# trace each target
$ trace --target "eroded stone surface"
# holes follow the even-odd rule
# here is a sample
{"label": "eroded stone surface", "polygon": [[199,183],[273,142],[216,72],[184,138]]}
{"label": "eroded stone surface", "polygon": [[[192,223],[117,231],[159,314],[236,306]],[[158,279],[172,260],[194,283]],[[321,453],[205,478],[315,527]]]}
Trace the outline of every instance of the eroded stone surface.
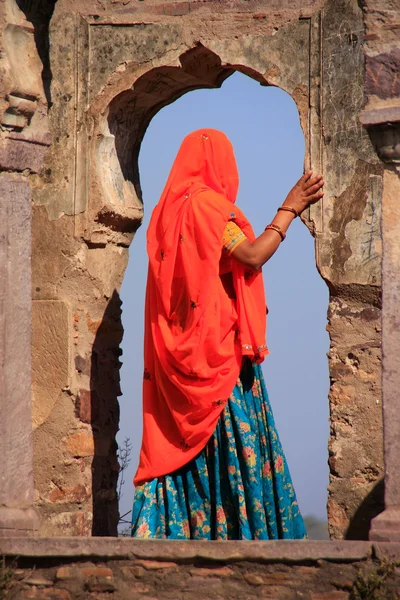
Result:
{"label": "eroded stone surface", "polygon": [[[53,538],[37,540],[0,539],[0,549],[12,566],[14,575],[8,587],[8,598],[49,598],[54,599],[77,598],[112,598],[116,600],[130,600],[134,598],[146,598],[195,600],[264,598],[297,600],[299,596],[307,600],[349,600],[356,589],[356,581],[362,583],[377,576],[381,557],[386,556],[386,569],[393,569],[384,579],[380,592],[390,599],[399,586],[399,572],[393,567],[399,551],[398,544],[377,545],[376,549],[366,542],[226,542],[222,543],[198,542],[149,541],[125,539],[116,540],[101,538],[90,540]],[[380,560],[372,559],[373,551],[379,553]]]}
{"label": "eroded stone surface", "polygon": [[30,387],[31,383],[31,358],[30,353],[31,331],[31,300],[30,296],[31,278],[30,268],[31,250],[31,222],[30,203],[31,197],[28,179],[10,174],[1,174],[0,179],[0,279],[0,408],[1,412],[0,425],[0,455],[3,459],[0,474],[0,536],[6,532],[25,533],[38,528],[34,513],[30,508],[33,502],[33,467]]}
{"label": "eroded stone surface", "polygon": [[68,387],[69,379],[70,346],[69,325],[70,320],[68,306],[61,301],[49,300],[35,300],[32,306],[32,314],[33,338],[32,342],[33,378],[33,391],[32,420],[34,429],[42,424],[48,417],[60,395],[61,390]]}

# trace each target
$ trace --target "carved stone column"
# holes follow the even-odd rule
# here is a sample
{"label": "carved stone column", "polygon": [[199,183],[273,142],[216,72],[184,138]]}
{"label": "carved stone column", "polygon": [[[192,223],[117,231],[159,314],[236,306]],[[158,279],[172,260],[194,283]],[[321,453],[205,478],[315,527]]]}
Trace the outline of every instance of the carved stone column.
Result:
{"label": "carved stone column", "polygon": [[[28,3],[6,0],[0,4],[0,70],[3,76],[0,94],[0,462],[0,536],[30,535],[38,530],[38,518],[32,507],[34,500],[31,389],[31,207],[32,198],[29,174],[40,172],[50,141],[47,118],[47,103],[42,80],[45,74],[46,60],[42,61],[38,54],[35,34],[40,47],[46,43],[45,36],[39,37],[39,30],[33,26],[35,11],[46,9],[47,3]],[[30,6],[29,21],[19,7],[25,4]]]}
{"label": "carved stone column", "polygon": [[33,461],[31,407],[31,213],[31,196],[28,178],[18,175],[2,173],[0,179],[0,361],[0,453],[1,460],[0,475],[0,536],[28,535],[37,529],[37,516],[32,508],[34,491],[33,478]]}
{"label": "carved stone column", "polygon": [[362,124],[367,128],[378,155],[387,165],[384,178],[382,217],[383,260],[382,269],[382,305],[383,382],[384,453],[385,461],[385,510],[371,522],[370,539],[376,541],[400,541],[400,381],[400,279],[399,275],[400,263],[400,106],[395,107],[365,110],[361,117]]}

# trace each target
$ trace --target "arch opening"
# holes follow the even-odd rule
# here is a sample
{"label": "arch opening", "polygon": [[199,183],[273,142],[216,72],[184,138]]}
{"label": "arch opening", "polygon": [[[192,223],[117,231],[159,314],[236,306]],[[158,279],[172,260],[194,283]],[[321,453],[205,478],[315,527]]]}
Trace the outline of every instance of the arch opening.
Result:
{"label": "arch opening", "polygon": [[[110,203],[119,203],[119,213],[122,205],[145,205],[145,222],[157,200],[157,192],[143,193],[140,173],[144,172],[144,166],[139,164],[146,153],[154,153],[167,142],[159,132],[153,135],[152,130],[164,111],[154,118],[164,107],[178,106],[177,100],[192,96],[188,91],[220,88],[227,79],[233,82],[235,78],[231,78],[235,71],[246,75],[264,86],[272,85],[262,75],[243,66],[235,65],[223,66],[219,57],[201,44],[180,57],[181,67],[171,66],[157,67],[147,72],[135,81],[131,89],[123,91],[111,102],[107,116],[108,135],[103,137],[98,144],[97,151],[103,158],[105,154],[110,158],[108,164],[102,161],[102,181],[104,189],[114,184],[114,197]],[[133,243],[134,254],[126,272],[121,294],[124,304],[123,318],[125,333],[123,344],[122,391],[126,398],[122,398],[121,405],[122,424],[126,424],[131,420],[127,411],[125,414],[125,403],[135,402],[140,408],[132,418],[132,424],[141,421],[140,409],[141,367],[140,362],[142,343],[142,332],[136,327],[132,333],[128,322],[142,320],[139,304],[135,301],[133,311],[131,303],[133,290],[142,297],[141,306],[143,306],[144,281],[143,276],[145,260],[143,240],[136,239]],[[314,271],[315,280],[324,299],[320,304],[320,311],[318,327],[323,331],[328,301],[328,290],[316,271],[311,238],[299,222],[297,228],[305,254],[296,250],[290,242],[282,252],[282,265],[290,264],[290,254],[296,251],[296,261],[292,273],[301,266],[301,257],[307,256],[306,260]],[[123,443],[124,437],[130,437],[134,444],[134,457],[129,468],[124,477],[126,482],[120,508],[121,515],[128,511],[133,495],[131,477],[135,467],[140,439],[140,431],[134,432],[122,428],[119,437],[119,444]],[[276,302],[275,321],[277,329],[273,334],[273,326],[270,318],[270,336],[281,336],[279,330],[285,319],[277,314],[282,295],[295,293],[299,299],[299,289],[293,289],[279,281],[279,268],[275,267],[266,277],[279,291],[276,301],[271,300],[271,292],[267,289],[270,308]],[[309,464],[312,462],[315,449],[308,448],[304,454],[300,449],[304,442],[299,435],[297,442],[299,447],[297,452],[293,450],[287,452],[289,464],[293,463],[296,488],[302,487],[296,481],[300,482],[301,462]],[[325,428],[323,450],[325,466],[318,465],[319,475],[325,478],[322,484],[324,500],[320,502],[318,509],[305,508],[307,513],[314,512],[317,517],[324,518],[325,514],[321,508],[326,501],[327,467],[327,445],[328,431],[327,426],[328,402],[324,403]],[[278,384],[270,386],[268,382],[269,375],[275,371],[279,372],[281,378],[285,376],[282,366],[286,363],[284,354],[280,352],[275,363],[265,369],[266,377],[274,410],[280,400],[281,392]],[[317,394],[321,399],[321,390],[325,387],[323,394],[326,399],[329,384],[327,363],[325,353],[328,348],[327,333],[323,332],[325,352],[320,350],[324,372]],[[276,416],[284,445],[293,433],[293,428],[286,426],[284,416],[277,407]],[[306,334],[310,340],[310,322],[314,317],[309,311],[297,320],[303,324],[297,338],[303,338]],[[313,385],[314,376],[312,370],[319,367],[310,365],[311,373],[307,373],[305,379],[309,388]],[[135,339],[135,350],[132,354],[127,350],[128,336]],[[247,207],[242,206],[246,213],[257,230],[257,215],[249,214]],[[124,370],[132,372],[132,363],[135,364],[134,375],[136,382],[134,386]],[[296,315],[292,315],[285,326],[289,329],[296,326]],[[145,147],[148,135],[153,141],[152,152]],[[303,155],[297,165],[300,177],[305,152],[303,147]],[[174,158],[172,144],[169,147],[169,167]],[[144,226],[137,232],[137,238],[144,237]],[[100,145],[109,144],[108,153],[104,152]],[[142,282],[138,282],[138,267],[142,272]],[[300,339],[295,351],[302,354]],[[123,185],[115,186],[115,177],[119,178]],[[300,415],[297,407],[292,425]],[[301,290],[300,296],[307,299],[307,291]],[[307,117],[301,113],[301,120],[303,127]],[[313,410],[309,405],[306,410],[312,416]],[[276,87],[274,92],[281,93],[283,98],[283,91]],[[131,292],[128,291],[128,282],[131,277]],[[306,493],[306,489],[298,491],[299,496]],[[135,315],[133,319],[127,316],[128,311]],[[106,214],[104,210],[100,218],[106,219]],[[298,372],[306,369],[304,362]],[[202,122],[202,126],[216,126]],[[289,98],[293,109],[295,109],[293,100]],[[125,195],[129,185],[129,197]],[[115,155],[111,154],[114,143]],[[297,113],[297,125],[299,129],[299,118]],[[194,122],[190,129],[197,128]],[[114,177],[108,177],[111,171]],[[286,192],[290,190],[286,183]],[[319,422],[323,431],[323,426],[320,419]],[[233,99],[234,92],[229,96]],[[281,367],[277,366],[280,361]]]}

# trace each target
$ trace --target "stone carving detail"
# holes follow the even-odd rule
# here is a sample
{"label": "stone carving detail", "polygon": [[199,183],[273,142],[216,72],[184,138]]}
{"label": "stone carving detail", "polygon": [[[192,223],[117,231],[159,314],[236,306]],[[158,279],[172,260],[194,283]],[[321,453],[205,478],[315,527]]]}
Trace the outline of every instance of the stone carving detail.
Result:
{"label": "stone carving detail", "polygon": [[42,81],[43,62],[39,56],[35,36],[34,26],[12,0],[6,0],[5,5],[5,12],[9,22],[3,30],[3,45],[4,53],[0,65],[3,75],[4,96],[0,104],[0,168],[10,170],[38,172],[42,166],[45,153],[51,141],[47,125],[47,105]]}

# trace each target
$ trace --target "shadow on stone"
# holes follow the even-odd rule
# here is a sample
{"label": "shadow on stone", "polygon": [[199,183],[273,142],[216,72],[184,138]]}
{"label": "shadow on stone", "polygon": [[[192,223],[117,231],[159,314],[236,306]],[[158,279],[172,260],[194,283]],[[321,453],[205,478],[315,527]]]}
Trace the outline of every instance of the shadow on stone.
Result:
{"label": "shadow on stone", "polygon": [[384,510],[384,480],[382,479],[374,486],[369,494],[365,498],[359,507],[351,520],[345,535],[345,540],[368,540],[371,522],[376,516]]}
{"label": "shadow on stone", "polygon": [[115,290],[109,301],[100,325],[97,330],[93,346],[91,365],[90,390],[90,419],[94,440],[94,454],[92,466],[93,524],[92,536],[117,536],[117,528],[119,516],[118,509],[117,486],[119,467],[117,456],[117,444],[115,440],[119,425],[119,407],[118,398],[121,394],[119,373],[121,364],[119,358],[122,352],[120,346],[123,334],[123,329],[121,319],[121,302],[119,294]]}

